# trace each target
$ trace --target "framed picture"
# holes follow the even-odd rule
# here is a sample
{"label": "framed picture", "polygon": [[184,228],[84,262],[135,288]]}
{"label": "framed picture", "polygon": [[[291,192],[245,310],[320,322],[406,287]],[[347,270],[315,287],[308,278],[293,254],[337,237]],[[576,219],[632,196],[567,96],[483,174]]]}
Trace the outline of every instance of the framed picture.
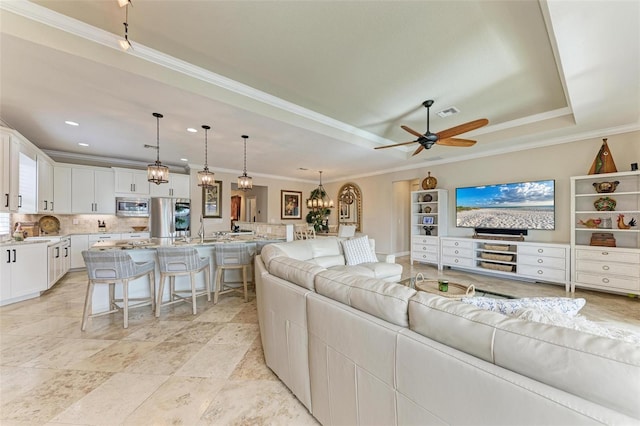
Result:
{"label": "framed picture", "polygon": [[281,190],[281,219],[302,219],[301,205],[302,197],[302,192],[296,191]]}
{"label": "framed picture", "polygon": [[425,225],[433,225],[434,223],[434,217],[430,216],[424,216],[422,220],[422,224]]}
{"label": "framed picture", "polygon": [[213,187],[209,188],[202,188],[202,214],[204,218],[222,218],[222,181],[218,181],[216,180]]}

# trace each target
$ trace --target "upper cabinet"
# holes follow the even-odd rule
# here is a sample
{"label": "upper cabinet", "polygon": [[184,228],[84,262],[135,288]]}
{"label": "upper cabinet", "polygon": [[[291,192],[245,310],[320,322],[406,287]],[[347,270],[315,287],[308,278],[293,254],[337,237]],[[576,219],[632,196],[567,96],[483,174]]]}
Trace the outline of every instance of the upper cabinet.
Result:
{"label": "upper cabinet", "polygon": [[72,190],[72,167],[65,165],[55,165],[53,173],[54,175],[54,180],[53,191],[55,211],[57,213],[68,214],[72,213],[72,204],[71,200]]}
{"label": "upper cabinet", "polygon": [[115,214],[114,172],[109,169],[85,167],[72,167],[72,213],[88,213]]}
{"label": "upper cabinet", "polygon": [[145,171],[127,169],[117,168],[113,168],[115,175],[115,193],[121,195],[149,196],[150,190],[149,183],[147,180],[147,172]]}
{"label": "upper cabinet", "polygon": [[23,144],[19,156],[19,199],[18,212],[24,214],[33,214],[37,213],[37,168],[36,155],[24,151],[28,150]]}
{"label": "upper cabinet", "polygon": [[37,200],[38,198],[37,211],[40,213],[50,213],[54,211],[54,170],[52,162],[45,156],[41,154],[37,154]]}
{"label": "upper cabinet", "polygon": [[157,184],[150,185],[150,193],[151,197],[163,197],[186,198],[190,198],[190,175],[170,173],[169,176],[169,182],[166,184],[155,185]]}
{"label": "upper cabinet", "polygon": [[0,174],[0,185],[2,200],[0,200],[0,211],[9,212],[17,212],[19,203],[19,163],[20,145],[18,139],[9,133],[2,131],[1,135],[0,163],[2,166],[2,171]]}

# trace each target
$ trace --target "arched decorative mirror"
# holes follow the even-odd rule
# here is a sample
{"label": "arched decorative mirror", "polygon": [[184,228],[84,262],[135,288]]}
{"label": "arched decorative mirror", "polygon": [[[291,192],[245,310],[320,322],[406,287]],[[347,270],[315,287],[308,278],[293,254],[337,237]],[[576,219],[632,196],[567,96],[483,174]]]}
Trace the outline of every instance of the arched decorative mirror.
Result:
{"label": "arched decorative mirror", "polygon": [[340,189],[338,195],[338,221],[340,225],[356,225],[356,232],[362,232],[362,196],[360,188],[355,183],[345,183]]}

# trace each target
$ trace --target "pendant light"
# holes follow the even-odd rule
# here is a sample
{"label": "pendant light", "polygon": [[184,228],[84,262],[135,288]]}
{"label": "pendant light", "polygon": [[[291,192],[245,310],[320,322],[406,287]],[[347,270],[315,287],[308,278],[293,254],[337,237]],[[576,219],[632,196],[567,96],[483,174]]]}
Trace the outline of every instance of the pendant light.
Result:
{"label": "pendant light", "polygon": [[202,125],[202,127],[205,131],[205,154],[204,169],[197,172],[198,186],[205,188],[212,188],[214,185],[214,173],[209,171],[207,161],[208,154],[207,150],[208,144],[207,134],[210,126],[206,125]]}
{"label": "pendant light", "polygon": [[327,192],[324,188],[322,184],[322,171],[319,171],[320,177],[319,186],[311,192],[310,197],[307,201],[307,207],[312,210],[318,210],[330,208],[334,207],[333,201],[330,197]]}
{"label": "pendant light", "polygon": [[128,38],[128,8],[131,3],[132,6],[131,0],[118,0],[119,5],[126,8],[125,17],[125,22],[123,23],[125,30],[124,35],[124,39],[120,39],[119,42],[120,47],[125,51],[133,47]]}
{"label": "pendant light", "polygon": [[249,136],[247,135],[241,135],[244,140],[244,164],[243,175],[239,176],[237,181],[237,185],[239,190],[247,191],[252,189],[252,177],[247,175],[246,160],[246,143]]}
{"label": "pendant light", "polygon": [[149,164],[147,168],[148,181],[157,184],[168,183],[169,169],[168,167],[162,165],[159,159],[159,119],[164,117],[159,113],[153,113],[153,116],[156,117],[157,123],[157,143],[155,148],[157,152],[157,158],[155,164]]}

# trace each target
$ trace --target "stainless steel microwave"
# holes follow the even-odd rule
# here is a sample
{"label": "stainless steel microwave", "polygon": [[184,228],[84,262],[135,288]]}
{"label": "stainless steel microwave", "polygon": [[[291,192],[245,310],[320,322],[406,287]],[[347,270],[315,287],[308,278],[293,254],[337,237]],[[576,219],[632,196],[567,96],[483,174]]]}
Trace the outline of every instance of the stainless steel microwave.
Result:
{"label": "stainless steel microwave", "polygon": [[129,198],[117,197],[116,200],[116,215],[123,217],[149,217],[149,199],[145,198]]}

